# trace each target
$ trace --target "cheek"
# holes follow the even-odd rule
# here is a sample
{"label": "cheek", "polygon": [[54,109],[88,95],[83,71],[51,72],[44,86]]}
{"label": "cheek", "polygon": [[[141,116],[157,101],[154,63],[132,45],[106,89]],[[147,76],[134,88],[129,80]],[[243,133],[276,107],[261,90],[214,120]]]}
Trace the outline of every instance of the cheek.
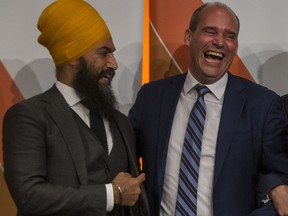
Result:
{"label": "cheek", "polygon": [[99,74],[102,70],[102,69],[99,65],[95,65],[94,68],[94,73]]}
{"label": "cheek", "polygon": [[198,38],[200,39],[196,41],[193,41],[191,46],[190,47],[191,54],[193,52],[195,56],[203,56],[203,52],[205,51],[203,51],[209,44],[209,38],[201,37],[202,38]]}
{"label": "cheek", "polygon": [[227,46],[229,53],[234,54],[236,54],[238,46],[236,45],[238,44],[232,43],[227,43]]}
{"label": "cheek", "polygon": [[100,61],[94,61],[93,64],[91,64],[92,67],[94,72],[96,73],[100,73],[104,68],[105,64],[104,64]]}
{"label": "cheek", "polygon": [[201,53],[201,47],[199,43],[194,43],[190,48],[190,53],[191,57],[196,57],[200,55]]}

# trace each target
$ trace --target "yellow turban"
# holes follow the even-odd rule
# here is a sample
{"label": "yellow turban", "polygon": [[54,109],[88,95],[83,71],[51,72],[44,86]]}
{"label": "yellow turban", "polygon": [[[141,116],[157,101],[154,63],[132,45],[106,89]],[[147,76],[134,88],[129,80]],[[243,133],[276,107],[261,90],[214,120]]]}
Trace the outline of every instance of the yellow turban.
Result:
{"label": "yellow turban", "polygon": [[80,57],[106,40],[111,37],[109,30],[99,13],[89,4],[82,0],[57,0],[46,8],[39,17],[38,24],[38,28],[41,33],[37,41],[48,49],[54,61],[56,66],[62,66],[71,62]]}

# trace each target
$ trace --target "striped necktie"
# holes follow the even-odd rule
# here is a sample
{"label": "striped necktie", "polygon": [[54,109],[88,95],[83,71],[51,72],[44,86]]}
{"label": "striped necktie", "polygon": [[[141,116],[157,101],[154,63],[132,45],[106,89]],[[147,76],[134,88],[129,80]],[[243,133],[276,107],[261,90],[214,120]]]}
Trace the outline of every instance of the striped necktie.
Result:
{"label": "striped necktie", "polygon": [[197,100],[191,111],[189,118],[186,131],[185,136],[180,166],[179,178],[178,191],[175,216],[191,216],[196,215],[197,211],[197,192],[198,182],[199,168],[201,152],[201,146],[204,127],[205,121],[206,111],[204,99],[204,95],[210,90],[206,86],[202,86],[198,84],[195,88],[198,94]]}

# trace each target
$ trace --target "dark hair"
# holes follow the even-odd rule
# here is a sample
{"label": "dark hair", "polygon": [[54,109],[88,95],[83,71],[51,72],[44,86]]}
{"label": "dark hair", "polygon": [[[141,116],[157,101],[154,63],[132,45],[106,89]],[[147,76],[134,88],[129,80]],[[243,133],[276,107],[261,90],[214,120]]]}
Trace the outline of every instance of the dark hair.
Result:
{"label": "dark hair", "polygon": [[238,17],[231,8],[226,5],[226,4],[218,2],[209,2],[211,3],[206,3],[195,10],[190,20],[189,28],[193,33],[196,30],[199,22],[200,16],[201,13],[204,8],[212,6],[218,6],[223,7],[227,9],[233,13],[237,21],[238,25],[238,33],[240,29],[240,22]]}

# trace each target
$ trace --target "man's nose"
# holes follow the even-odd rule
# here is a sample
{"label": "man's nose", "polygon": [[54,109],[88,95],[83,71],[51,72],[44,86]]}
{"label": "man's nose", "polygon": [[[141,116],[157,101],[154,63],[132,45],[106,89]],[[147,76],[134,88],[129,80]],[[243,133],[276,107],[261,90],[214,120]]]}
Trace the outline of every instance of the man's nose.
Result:
{"label": "man's nose", "polygon": [[224,44],[224,40],[225,40],[223,35],[221,34],[216,34],[214,37],[213,43],[216,45],[218,46],[216,47],[222,47]]}
{"label": "man's nose", "polygon": [[118,67],[117,62],[113,54],[114,53],[110,53],[109,55],[108,53],[107,60],[107,67],[112,68],[110,69],[116,70]]}

